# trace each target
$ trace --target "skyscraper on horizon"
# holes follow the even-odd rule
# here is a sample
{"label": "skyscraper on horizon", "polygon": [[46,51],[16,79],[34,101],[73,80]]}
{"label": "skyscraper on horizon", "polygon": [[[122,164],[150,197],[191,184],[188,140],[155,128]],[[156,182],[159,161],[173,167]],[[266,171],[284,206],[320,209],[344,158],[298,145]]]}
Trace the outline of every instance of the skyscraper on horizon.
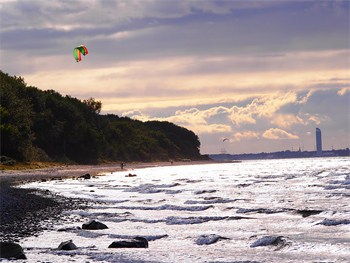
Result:
{"label": "skyscraper on horizon", "polygon": [[318,128],[316,128],[316,151],[317,149],[316,155],[318,156],[322,156],[322,145],[321,130]]}

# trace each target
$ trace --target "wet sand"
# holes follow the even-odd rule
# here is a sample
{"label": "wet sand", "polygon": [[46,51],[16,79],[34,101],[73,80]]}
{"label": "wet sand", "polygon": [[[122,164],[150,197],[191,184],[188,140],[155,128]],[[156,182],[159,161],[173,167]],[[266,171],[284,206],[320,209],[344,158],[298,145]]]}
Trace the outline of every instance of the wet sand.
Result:
{"label": "wet sand", "polygon": [[214,163],[214,161],[194,161],[188,162],[185,161],[181,162],[161,162],[139,163],[125,163],[122,170],[120,163],[111,164],[93,165],[69,165],[55,166],[48,168],[35,169],[15,170],[0,170],[0,184],[4,182],[19,183],[29,181],[42,180],[59,179],[70,178],[84,175],[85,174],[90,174],[91,176],[95,176],[102,175],[106,173],[114,172],[119,171],[127,171],[144,168],[151,167],[163,166],[178,165],[188,165],[199,164]]}

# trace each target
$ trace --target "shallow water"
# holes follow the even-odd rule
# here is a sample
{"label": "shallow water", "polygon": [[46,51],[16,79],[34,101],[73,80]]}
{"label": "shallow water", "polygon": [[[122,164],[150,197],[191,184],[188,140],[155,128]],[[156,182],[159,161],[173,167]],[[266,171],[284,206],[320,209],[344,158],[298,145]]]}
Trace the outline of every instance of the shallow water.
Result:
{"label": "shallow water", "polygon": [[[112,173],[88,180],[78,179],[29,183],[21,187],[47,189],[68,197],[76,197],[97,200],[102,202],[87,211],[68,211],[66,215],[72,218],[71,223],[63,225],[58,225],[36,237],[26,238],[20,243],[24,248],[29,262],[231,262],[240,261],[263,262],[347,262],[350,257],[350,158],[319,158],[311,159],[264,160],[229,163],[176,166],[147,168],[138,170]],[[112,249],[107,247],[114,241],[130,238],[141,235],[149,240],[149,248]],[[84,230],[76,228],[93,219],[103,222],[109,228],[104,230]],[[55,250],[61,242],[72,239],[78,247],[76,251],[61,251]],[[132,177],[125,177],[130,172],[138,176]],[[280,242],[268,244],[277,238]],[[63,228],[67,231],[56,231]]]}

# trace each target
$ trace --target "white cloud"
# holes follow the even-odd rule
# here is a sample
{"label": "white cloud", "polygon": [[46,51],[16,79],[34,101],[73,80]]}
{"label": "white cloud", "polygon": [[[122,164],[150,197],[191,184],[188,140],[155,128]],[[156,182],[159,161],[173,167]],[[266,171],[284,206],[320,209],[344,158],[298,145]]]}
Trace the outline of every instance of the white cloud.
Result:
{"label": "white cloud", "polygon": [[180,110],[176,111],[175,115],[170,117],[166,118],[166,120],[177,123],[177,124],[182,125],[187,128],[194,131],[199,134],[210,133],[222,133],[231,131],[231,126],[226,124],[215,123],[211,124],[207,120],[215,115],[213,112],[217,112],[218,108],[213,108],[206,110],[201,111],[195,108],[192,108],[187,110]]}
{"label": "white cloud", "polygon": [[190,109],[176,111],[173,116],[157,118],[144,114],[140,111],[136,110],[125,112],[121,115],[126,116],[143,121],[155,120],[162,121],[167,121],[175,123],[195,132],[195,133],[200,134],[223,133],[227,133],[232,131],[231,126],[224,124],[215,123],[211,124],[208,121],[208,116],[213,116],[206,113],[212,109],[201,111],[195,108],[188,108]]}
{"label": "white cloud", "polygon": [[350,87],[346,87],[341,89],[336,93],[340,96],[343,96],[348,93],[350,92]]}
{"label": "white cloud", "polygon": [[234,142],[245,140],[258,139],[260,135],[259,132],[251,131],[241,131],[243,132],[238,132],[234,133],[232,140]]}
{"label": "white cloud", "polygon": [[151,117],[150,116],[146,116],[139,110],[133,110],[125,112],[124,113],[123,111],[122,116],[127,116],[131,118],[143,120],[147,120]]}
{"label": "white cloud", "polygon": [[323,124],[327,124],[325,123],[330,122],[330,118],[329,117],[325,115],[318,114],[310,115],[312,114],[307,114],[305,115],[309,118],[307,120],[311,123],[318,125]]}
{"label": "white cloud", "polygon": [[265,131],[262,135],[263,138],[273,140],[290,139],[299,139],[299,137],[298,136],[287,132],[281,129],[277,128],[272,128],[270,129]]}
{"label": "white cloud", "polygon": [[306,95],[300,98],[298,102],[300,104],[306,104],[311,96],[313,95],[314,91],[315,90],[311,90],[309,91],[308,91]]}
{"label": "white cloud", "polygon": [[[282,107],[289,104],[294,103],[298,100],[295,92],[288,92],[284,94],[280,93],[270,95],[258,97],[249,104],[245,106],[240,107],[234,106],[231,109],[229,117],[233,124],[239,127],[244,124],[255,124],[258,118],[268,118],[272,119],[275,115],[278,110]],[[272,122],[276,122],[276,120],[272,120]]]}
{"label": "white cloud", "polygon": [[240,107],[234,106],[231,108],[231,112],[229,117],[233,124],[239,127],[243,124],[255,124],[256,122],[257,121],[253,118],[253,114],[256,112],[250,110],[250,106],[249,105],[246,107]]}
{"label": "white cloud", "polygon": [[305,125],[306,123],[301,117],[291,114],[275,114],[271,120],[271,123],[279,127],[284,128],[288,128],[292,126],[293,125],[300,124]]}

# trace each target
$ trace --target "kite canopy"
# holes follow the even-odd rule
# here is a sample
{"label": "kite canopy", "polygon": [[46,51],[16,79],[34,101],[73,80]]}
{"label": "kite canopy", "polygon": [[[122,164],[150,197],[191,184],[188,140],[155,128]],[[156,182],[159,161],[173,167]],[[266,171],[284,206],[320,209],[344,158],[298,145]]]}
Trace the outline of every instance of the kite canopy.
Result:
{"label": "kite canopy", "polygon": [[77,62],[81,61],[81,54],[85,55],[84,56],[88,54],[88,51],[86,47],[84,46],[86,45],[81,45],[79,46],[74,48],[73,53],[74,57]]}

